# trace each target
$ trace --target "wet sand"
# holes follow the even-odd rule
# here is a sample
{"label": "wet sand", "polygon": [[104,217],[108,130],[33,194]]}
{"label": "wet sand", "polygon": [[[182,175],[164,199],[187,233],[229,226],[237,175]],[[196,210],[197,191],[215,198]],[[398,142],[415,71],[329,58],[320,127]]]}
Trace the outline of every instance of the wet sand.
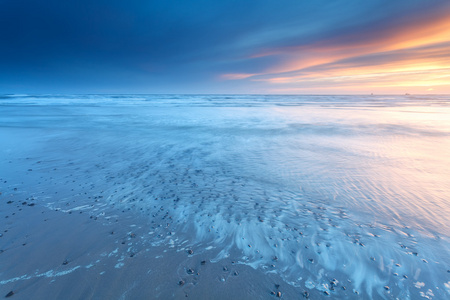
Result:
{"label": "wet sand", "polygon": [[[400,98],[401,107],[358,107],[340,103],[334,108],[310,106],[281,107],[275,102],[265,107],[255,105],[226,107],[206,106],[186,108],[171,104],[166,107],[117,103],[45,104],[14,103],[1,106],[0,133],[3,143],[0,165],[0,296],[16,299],[186,299],[300,299],[305,298],[368,299],[444,299],[450,294],[448,224],[448,160],[435,147],[450,145],[450,127],[432,125],[438,111],[418,115]],[[378,124],[379,115],[395,117],[385,124]]]}
{"label": "wet sand", "polygon": [[[2,272],[1,291],[5,296],[12,291],[14,299],[182,299],[188,297],[194,299],[269,299],[277,296],[279,291],[284,299],[296,298],[302,291],[286,283],[275,273],[266,274],[237,262],[241,256],[238,251],[229,257],[218,262],[211,262],[217,254],[217,250],[197,250],[193,252],[190,247],[155,246],[151,244],[151,236],[146,226],[151,226],[146,218],[136,216],[136,212],[126,212],[117,218],[93,217],[89,212],[52,210],[37,204],[35,200],[23,201],[13,193],[2,192],[2,208],[0,217],[7,222],[2,222],[1,250]],[[2,190],[7,192],[7,184],[3,183]]]}

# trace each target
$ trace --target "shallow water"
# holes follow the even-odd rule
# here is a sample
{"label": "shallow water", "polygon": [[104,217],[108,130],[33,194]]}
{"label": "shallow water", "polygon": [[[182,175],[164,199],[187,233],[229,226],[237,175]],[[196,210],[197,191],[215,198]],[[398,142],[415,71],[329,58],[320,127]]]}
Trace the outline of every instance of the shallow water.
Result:
{"label": "shallow water", "polygon": [[[236,263],[249,265],[264,274],[277,273],[288,283],[302,290],[329,293],[334,297],[425,298],[443,299],[450,296],[450,247],[449,243],[450,191],[450,101],[448,96],[323,96],[117,95],[55,96],[5,95],[0,98],[1,179],[8,182],[1,187],[5,191],[18,185],[41,206],[66,213],[82,211],[91,215],[113,218],[126,210],[149,221],[139,225],[150,229],[146,241],[154,246],[181,249],[188,247],[196,253],[211,249],[216,249],[212,262],[218,262],[231,256],[236,257]],[[0,285],[13,279],[0,274]]]}

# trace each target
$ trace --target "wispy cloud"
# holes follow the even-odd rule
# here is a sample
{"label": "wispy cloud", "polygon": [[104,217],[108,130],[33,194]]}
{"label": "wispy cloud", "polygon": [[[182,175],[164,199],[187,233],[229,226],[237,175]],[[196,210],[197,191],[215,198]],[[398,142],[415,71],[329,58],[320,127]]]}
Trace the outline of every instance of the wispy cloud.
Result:
{"label": "wispy cloud", "polygon": [[310,1],[286,0],[279,2],[271,0],[211,1],[203,0],[181,1],[110,0],[105,2],[85,0],[73,1],[48,0],[39,2],[32,0],[13,1],[9,0],[0,3],[0,92],[25,92],[18,87],[28,87],[28,91],[56,92],[71,91],[98,92],[108,90],[119,92],[155,92],[244,93],[289,90],[306,93],[328,91],[357,92],[371,90],[399,92],[408,86],[416,91],[450,92],[450,85],[448,81],[450,29],[450,2],[446,0],[366,0],[320,0]]}
{"label": "wispy cloud", "polygon": [[374,27],[361,32],[352,32],[316,42],[311,44],[270,49],[253,55],[252,57],[278,56],[283,63],[272,66],[265,71],[251,76],[249,80],[268,83],[273,91],[304,91],[321,89],[344,89],[356,91],[372,89],[391,91],[407,88],[412,88],[416,91],[429,91],[450,92],[450,61],[450,20],[448,16],[448,11],[441,11],[419,17],[413,17],[392,27],[380,28]]}

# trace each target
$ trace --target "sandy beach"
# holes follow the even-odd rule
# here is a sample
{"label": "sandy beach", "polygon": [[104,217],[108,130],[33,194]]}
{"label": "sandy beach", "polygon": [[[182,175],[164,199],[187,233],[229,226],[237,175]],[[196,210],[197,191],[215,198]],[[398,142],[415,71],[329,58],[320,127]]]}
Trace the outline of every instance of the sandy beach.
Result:
{"label": "sandy beach", "polygon": [[[438,149],[450,149],[450,112],[447,100],[436,97],[432,106],[422,100],[399,96],[385,103],[383,99],[327,98],[270,96],[262,100],[256,96],[219,98],[203,96],[125,97],[117,99],[95,96],[78,99],[68,96],[40,98],[12,96],[0,103],[0,135],[2,142],[0,169],[0,296],[12,299],[311,299],[323,298],[344,299],[444,299],[450,295],[448,226],[449,206],[449,159]],[[447,120],[446,126],[434,124],[435,120]],[[417,114],[417,107],[429,112]]]}

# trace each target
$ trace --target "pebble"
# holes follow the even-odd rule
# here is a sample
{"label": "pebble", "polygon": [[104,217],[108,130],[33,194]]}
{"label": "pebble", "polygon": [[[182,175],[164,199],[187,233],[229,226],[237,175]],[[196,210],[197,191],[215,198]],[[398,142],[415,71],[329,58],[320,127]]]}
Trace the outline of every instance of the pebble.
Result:
{"label": "pebble", "polygon": [[280,298],[281,298],[282,295],[280,291],[279,290],[276,294],[277,297]]}
{"label": "pebble", "polygon": [[327,291],[324,291],[324,294],[328,296],[331,294]]}
{"label": "pebble", "polygon": [[309,293],[306,291],[304,291],[302,295],[303,295],[304,298],[309,298]]}
{"label": "pebble", "polygon": [[65,259],[63,263],[61,264],[66,265],[69,263],[67,259],[66,260]]}
{"label": "pebble", "polygon": [[182,280],[180,280],[178,283],[179,286],[182,286],[186,283]]}
{"label": "pebble", "polygon": [[187,250],[187,252],[190,256],[191,255],[194,253],[192,249],[188,249],[190,250]]}
{"label": "pebble", "polygon": [[330,284],[332,287],[337,286],[338,282],[337,279],[333,279],[330,283]]}
{"label": "pebble", "polygon": [[206,261],[204,259],[202,262],[201,260],[201,265],[205,265],[206,263]]}
{"label": "pebble", "polygon": [[10,292],[6,294],[5,298],[6,298],[10,297],[14,295],[14,293],[15,292],[11,291]]}
{"label": "pebble", "polygon": [[188,273],[186,274],[194,274],[194,270],[190,268],[189,269],[188,268],[186,272]]}
{"label": "pebble", "polygon": [[389,291],[390,290],[389,286],[384,286],[385,290]]}

